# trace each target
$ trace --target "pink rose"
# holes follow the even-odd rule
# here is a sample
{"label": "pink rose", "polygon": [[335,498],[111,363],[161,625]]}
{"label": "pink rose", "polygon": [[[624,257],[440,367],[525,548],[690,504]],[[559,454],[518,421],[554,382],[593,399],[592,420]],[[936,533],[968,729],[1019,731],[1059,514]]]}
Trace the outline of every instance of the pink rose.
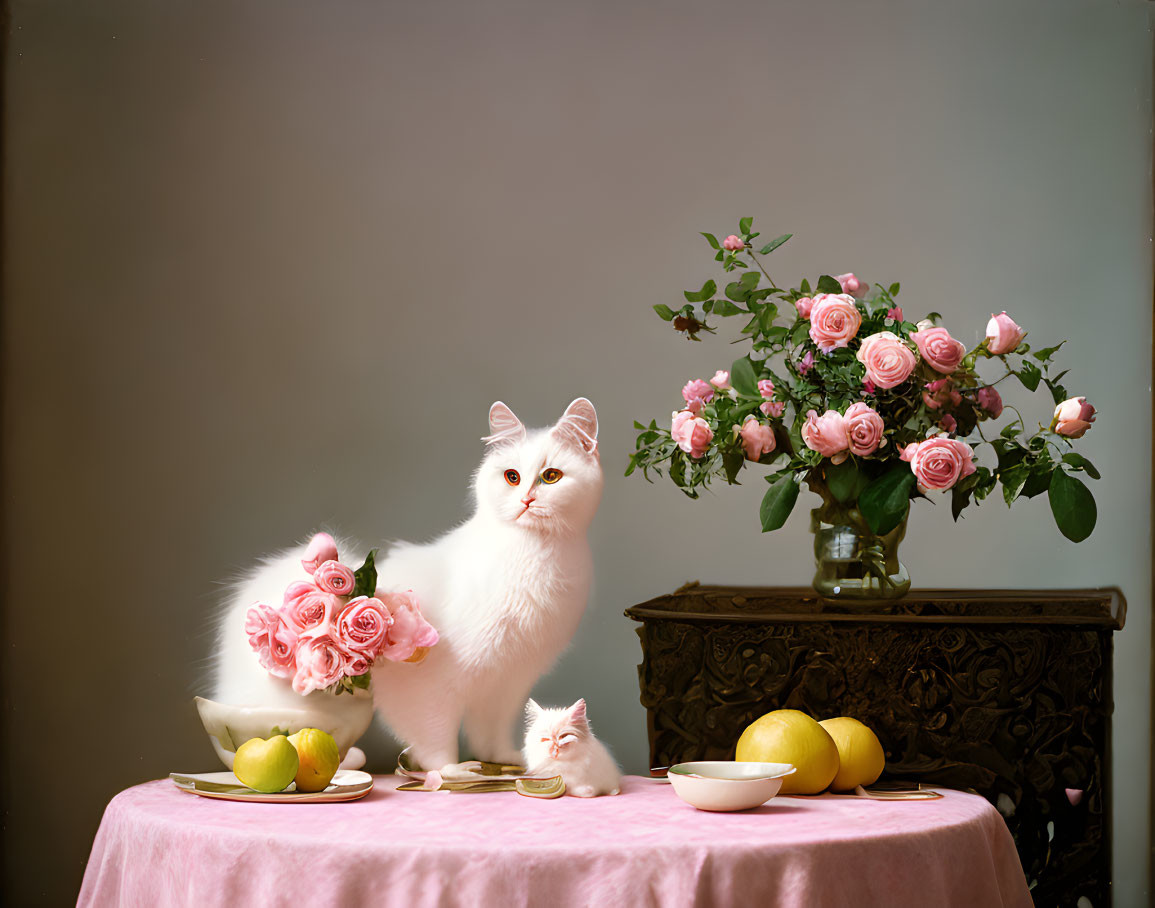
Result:
{"label": "pink rose", "polygon": [[746,458],[755,462],[764,454],[774,452],[776,445],[776,440],[772,428],[758,421],[756,417],[749,415],[740,429],[740,435]]}
{"label": "pink rose", "polygon": [[713,399],[715,393],[713,388],[706,382],[700,379],[695,379],[686,383],[682,390],[682,394],[684,399],[688,405],[696,401],[698,405],[698,411],[700,411],[702,404],[707,403]]}
{"label": "pink rose", "polygon": [[866,296],[869,290],[869,284],[863,283],[852,273],[846,273],[835,277],[841,287],[843,293],[848,294],[856,298],[861,298]]}
{"label": "pink rose", "polygon": [[805,375],[813,366],[814,359],[813,352],[808,350],[804,355],[798,365],[798,370],[800,374]]}
{"label": "pink rose", "polygon": [[1003,410],[1003,404],[1000,394],[994,387],[988,386],[977,389],[976,398],[979,406],[988,413],[991,418],[998,418],[1001,414]]}
{"label": "pink rose", "polygon": [[868,379],[878,387],[890,389],[904,382],[913,371],[917,363],[917,359],[914,353],[897,335],[887,330],[872,335],[864,339],[856,355],[857,359],[863,363]]}
{"label": "pink rose", "polygon": [[332,536],[323,532],[314,535],[307,548],[301,563],[306,572],[312,575],[318,566],[326,561],[338,559],[338,554],[336,545]]}
{"label": "pink rose", "polygon": [[1016,349],[1026,334],[1004,311],[996,317],[993,313],[986,327],[986,337],[989,351],[993,354],[999,355],[1009,353]]}
{"label": "pink rose", "polygon": [[936,490],[945,490],[953,487],[958,480],[974,472],[973,451],[965,442],[939,435],[918,443],[909,460],[921,491]]}
{"label": "pink rose", "polygon": [[882,419],[876,411],[864,403],[860,402],[852,404],[843,414],[849,447],[852,453],[859,456],[867,456],[886,443],[883,433],[885,427]]}
{"label": "pink rose", "polygon": [[293,690],[300,694],[305,695],[315,690],[328,688],[345,676],[349,667],[350,656],[328,633],[313,637],[301,638],[296,649],[296,669],[292,682]]}
{"label": "pink rose", "polygon": [[814,304],[810,314],[811,325],[808,333],[821,352],[828,354],[839,348],[846,347],[856,335],[861,324],[862,317],[851,297],[844,294],[820,294],[814,298]]}
{"label": "pink rose", "polygon": [[786,402],[776,401],[767,401],[758,406],[763,414],[769,417],[773,417],[778,418],[782,416]]}
{"label": "pink rose", "polygon": [[954,416],[946,413],[941,419],[939,425],[949,434],[954,434],[957,429],[957,422]]}
{"label": "pink rose", "polygon": [[869,378],[865,378],[863,382],[863,393],[869,395],[874,394],[877,389],[874,383]]}
{"label": "pink rose", "polygon": [[434,646],[438,642],[439,636],[437,632],[424,618],[413,593],[409,591],[381,595],[382,600],[388,609],[393,620],[387,631],[385,644],[380,654],[391,661],[404,661],[412,657],[417,649]]}
{"label": "pink rose", "polygon": [[899,306],[895,306],[886,312],[887,317],[897,322],[901,322],[904,320],[903,309]]}
{"label": "pink rose", "polygon": [[314,588],[302,592],[290,600],[288,598],[282,611],[287,624],[299,635],[310,633],[325,633],[343,605],[340,598],[332,594]]}
{"label": "pink rose", "polygon": [[731,386],[729,372],[724,370],[717,370],[715,374],[709,382],[719,390],[728,390]]}
{"label": "pink rose", "polygon": [[951,378],[941,378],[925,384],[926,389],[933,393],[937,393],[945,388],[948,390],[952,383]]}
{"label": "pink rose", "polygon": [[346,566],[335,560],[330,560],[321,564],[314,573],[314,580],[316,584],[322,591],[341,596],[351,595],[355,585],[355,579],[354,572]]}
{"label": "pink rose", "polygon": [[272,675],[284,678],[292,677],[295,671],[295,653],[297,636],[285,622],[279,611],[265,604],[258,604],[250,609],[246,615],[245,630],[252,648],[258,653],[260,664]]}
{"label": "pink rose", "polygon": [[911,338],[915,342],[924,361],[939,373],[950,374],[956,370],[966,352],[965,345],[951,337],[945,328],[937,327],[929,327],[912,333]]}
{"label": "pink rose", "polygon": [[759,392],[762,397],[767,400],[772,400],[775,390],[775,386],[772,380],[766,379],[758,381],[757,386]]}
{"label": "pink rose", "polygon": [[900,450],[900,460],[907,462],[910,462],[917,451],[918,446],[918,442],[911,442]]}
{"label": "pink rose", "polygon": [[706,420],[686,410],[672,413],[671,435],[681,450],[695,459],[700,459],[708,449],[713,437],[713,432]]}
{"label": "pink rose", "polygon": [[848,456],[846,452],[849,443],[845,421],[842,415],[833,410],[827,410],[820,418],[813,409],[807,412],[807,418],[801,430],[801,435],[806,446],[826,457],[830,457],[833,463],[841,463]]}
{"label": "pink rose", "polygon": [[1079,438],[1090,428],[1095,419],[1095,407],[1088,403],[1084,396],[1065,400],[1055,408],[1052,426],[1055,432],[1069,438]]}
{"label": "pink rose", "polygon": [[745,242],[739,237],[735,235],[728,235],[722,242],[722,248],[728,251],[735,252],[745,249]]}
{"label": "pink rose", "polygon": [[703,402],[699,399],[695,398],[695,399],[688,401],[685,408],[694,415],[699,417],[704,407]]}
{"label": "pink rose", "polygon": [[810,297],[802,297],[795,302],[796,309],[798,317],[804,319],[809,319],[815,301]]}
{"label": "pink rose", "polygon": [[336,636],[346,649],[355,654],[360,654],[371,664],[387,640],[387,633],[393,622],[392,616],[382,601],[376,598],[358,597],[348,603],[338,617],[336,623]]}
{"label": "pink rose", "polygon": [[930,392],[924,390],[922,393],[922,399],[926,407],[933,410],[937,410],[942,406],[941,402],[934,397]]}

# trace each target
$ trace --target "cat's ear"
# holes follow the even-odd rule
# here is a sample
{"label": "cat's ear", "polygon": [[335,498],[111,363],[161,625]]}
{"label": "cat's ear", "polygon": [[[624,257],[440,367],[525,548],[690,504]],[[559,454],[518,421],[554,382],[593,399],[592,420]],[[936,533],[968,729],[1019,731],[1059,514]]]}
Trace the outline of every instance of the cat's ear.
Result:
{"label": "cat's ear", "polygon": [[526,438],[526,431],[524,426],[510,408],[501,401],[497,401],[491,407],[489,413],[489,425],[491,434],[482,439],[487,445],[492,445],[509,442],[514,443],[523,443]]}
{"label": "cat's ear", "polygon": [[588,724],[586,702],[583,697],[577,701],[569,708],[568,715],[570,721],[577,725],[584,725]]}
{"label": "cat's ear", "polygon": [[577,447],[588,454],[597,455],[597,447],[598,423],[596,411],[592,403],[587,398],[578,398],[570,404],[551,432],[555,436]]}
{"label": "cat's ear", "polygon": [[527,719],[531,723],[539,717],[543,711],[542,707],[531,698],[527,702],[525,711]]}

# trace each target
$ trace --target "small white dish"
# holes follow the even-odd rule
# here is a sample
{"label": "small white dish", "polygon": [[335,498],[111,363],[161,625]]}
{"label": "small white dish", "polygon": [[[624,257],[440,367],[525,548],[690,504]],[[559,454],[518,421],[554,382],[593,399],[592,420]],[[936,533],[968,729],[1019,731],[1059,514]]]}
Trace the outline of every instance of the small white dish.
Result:
{"label": "small white dish", "polygon": [[325,790],[320,792],[299,792],[292,790],[273,793],[262,793],[244,786],[232,772],[186,773],[171,773],[170,778],[181,790],[214,799],[268,803],[297,802],[330,802],[354,800],[365,796],[373,787],[373,779],[368,773],[354,770],[338,770]]}
{"label": "small white dish", "polygon": [[697,809],[712,811],[733,811],[750,809],[762,805],[774,797],[782,787],[784,777],[794,773],[796,769],[792,764],[725,761],[697,761],[677,764],[668,769],[668,778],[679,798]]}

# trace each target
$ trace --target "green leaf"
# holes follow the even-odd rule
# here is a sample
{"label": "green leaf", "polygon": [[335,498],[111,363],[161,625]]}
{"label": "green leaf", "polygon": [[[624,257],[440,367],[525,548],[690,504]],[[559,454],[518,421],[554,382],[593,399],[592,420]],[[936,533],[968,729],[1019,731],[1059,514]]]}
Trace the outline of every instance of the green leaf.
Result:
{"label": "green leaf", "polygon": [[760,271],[751,271],[742,275],[739,282],[748,293],[758,285],[761,275]]}
{"label": "green leaf", "polygon": [[1052,355],[1061,348],[1067,341],[1062,341],[1057,345],[1036,351],[1031,354],[1034,358],[1042,362],[1049,360]]}
{"label": "green leaf", "polygon": [[778,313],[777,306],[773,304],[768,304],[762,310],[759,315],[759,324],[763,334],[769,339],[772,335],[779,332],[782,337],[787,333],[787,329],[783,327],[778,328],[776,332],[773,322]]}
{"label": "green leaf", "polygon": [[760,515],[763,532],[775,530],[783,526],[790,514],[798,497],[799,491],[799,485],[793,481],[792,475],[788,473],[779,477],[768,489],[762,501],[760,508]]}
{"label": "green leaf", "polygon": [[1081,481],[1070,475],[1060,468],[1054,471],[1049,488],[1049,500],[1056,523],[1061,533],[1073,542],[1081,542],[1093,532],[1097,517],[1097,509],[1093,495]]}
{"label": "green leaf", "polygon": [[720,243],[714,235],[710,233],[702,232],[701,235],[706,238],[711,247],[716,250],[720,250]]}
{"label": "green leaf", "polygon": [[355,598],[361,596],[374,596],[376,591],[377,573],[374,562],[377,550],[373,549],[367,554],[364,564],[354,573],[355,583],[351,596]]}
{"label": "green leaf", "polygon": [[1030,467],[1025,463],[1020,463],[998,473],[1003,487],[1004,500],[1009,507],[1020,494],[1030,475]]}
{"label": "green leaf", "polygon": [[816,293],[831,293],[838,294],[842,293],[842,288],[838,281],[830,275],[822,275],[819,280],[816,289]]}
{"label": "green leaf", "polygon": [[900,291],[900,282],[892,283],[888,289],[888,294],[893,297],[898,295]]}
{"label": "green leaf", "polygon": [[745,311],[727,300],[723,299],[718,299],[713,302],[713,313],[720,316],[731,316],[744,313]]}
{"label": "green leaf", "polygon": [[724,452],[722,456],[723,466],[728,484],[737,484],[736,478],[742,467],[745,459],[744,453],[740,450]]}
{"label": "green leaf", "polygon": [[787,242],[793,235],[789,233],[780,236],[765,245],[760,249],[759,254],[766,255],[772,252]]}
{"label": "green leaf", "polygon": [[1042,374],[1039,368],[1032,363],[1028,362],[1024,362],[1016,374],[1021,382],[1028,390],[1033,391],[1037,390],[1039,384],[1042,379]]}
{"label": "green leaf", "polygon": [[1055,468],[1051,461],[1040,461],[1035,463],[1031,470],[1030,476],[1021,491],[1021,497],[1032,498],[1048,490],[1052,477],[1052,473]]}
{"label": "green leaf", "polygon": [[905,517],[909,508],[910,493],[916,482],[913,471],[905,463],[872,481],[858,497],[859,508],[872,531],[878,535],[885,535],[897,527]]}
{"label": "green leaf", "polygon": [[747,298],[748,288],[741,282],[735,281],[726,285],[724,292],[727,298],[736,302],[745,302]]}
{"label": "green leaf", "polygon": [[658,304],[653,306],[654,311],[665,321],[669,322],[674,318],[675,314],[669,307],[664,304]]}
{"label": "green leaf", "polygon": [[1062,459],[1064,463],[1070,465],[1076,469],[1080,469],[1084,471],[1093,478],[1097,480],[1101,478],[1101,474],[1088,459],[1075,452],[1071,452],[1064,455]]}
{"label": "green leaf", "polygon": [[930,321],[936,325],[942,318],[941,313],[935,312],[931,312],[927,314],[926,319]]}
{"label": "green leaf", "polygon": [[684,291],[684,296],[687,302],[702,302],[712,297],[716,291],[716,285],[713,280],[709,280],[704,283],[699,291]]}
{"label": "green leaf", "polygon": [[748,357],[744,356],[733,362],[730,372],[730,381],[733,388],[740,394],[746,397],[761,397],[757,385],[757,372]]}
{"label": "green leaf", "polygon": [[951,502],[952,510],[952,518],[956,523],[959,519],[962,512],[970,503],[972,493],[972,489],[968,488],[963,488],[960,484],[956,484],[952,489],[952,498]]}
{"label": "green leaf", "polygon": [[353,687],[366,690],[370,687],[371,676],[369,672],[366,672],[360,675],[351,676],[350,680]]}
{"label": "green leaf", "polygon": [[1068,398],[1068,392],[1066,388],[1059,383],[1057,378],[1053,379],[1048,378],[1043,380],[1051,392],[1054,403],[1058,405]]}
{"label": "green leaf", "polygon": [[739,232],[742,234],[748,234],[751,230],[753,218],[751,217],[742,217],[739,222]]}
{"label": "green leaf", "polygon": [[855,501],[869,482],[868,478],[861,473],[856,463],[851,457],[839,464],[828,463],[824,470],[827,487],[837,501],[844,504]]}

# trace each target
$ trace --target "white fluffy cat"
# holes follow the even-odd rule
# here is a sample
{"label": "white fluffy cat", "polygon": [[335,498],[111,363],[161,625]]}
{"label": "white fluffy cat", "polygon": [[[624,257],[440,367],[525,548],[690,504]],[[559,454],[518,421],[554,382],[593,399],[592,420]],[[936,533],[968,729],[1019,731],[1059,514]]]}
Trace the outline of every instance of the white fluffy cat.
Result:
{"label": "white fluffy cat", "polygon": [[523,753],[528,774],[536,776],[560,775],[565,783],[567,793],[580,797],[593,797],[601,795],[617,795],[620,791],[621,772],[607,749],[593,734],[588,721],[584,698],[567,708],[544,709],[531,699],[526,706],[527,728]]}
{"label": "white fluffy cat", "polygon": [[[520,757],[513,734],[533,684],[555,661],[575,633],[587,600],[593,563],[585,534],[600,502],[603,480],[597,448],[597,415],[591,402],[579,397],[552,428],[528,431],[505,403],[497,402],[490,408],[487,452],[472,481],[476,510],[470,519],[429,544],[398,543],[378,566],[378,589],[384,592],[414,590],[424,615],[441,637],[421,664],[378,662],[373,669],[373,693],[376,706],[398,739],[410,747],[414,761],[429,770],[458,762],[458,730],[462,723],[474,757],[504,763],[517,763]],[[301,705],[288,682],[271,676],[260,666],[243,630],[245,612],[255,601],[280,602],[286,585],[300,578],[301,548],[265,561],[237,591],[222,619],[214,698],[223,702],[253,705]],[[340,710],[353,698],[314,692],[310,698],[331,698],[323,707]],[[341,543],[342,561],[358,565],[365,552]]]}

